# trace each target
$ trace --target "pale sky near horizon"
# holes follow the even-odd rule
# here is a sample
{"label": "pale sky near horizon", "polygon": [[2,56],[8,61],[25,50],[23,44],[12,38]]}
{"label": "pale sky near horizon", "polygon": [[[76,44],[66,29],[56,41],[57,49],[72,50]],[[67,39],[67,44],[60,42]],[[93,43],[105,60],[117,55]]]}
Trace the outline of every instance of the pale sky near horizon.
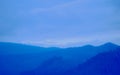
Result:
{"label": "pale sky near horizon", "polygon": [[13,42],[29,44],[41,46],[55,46],[62,47],[77,46],[87,44],[99,45],[99,44],[107,42],[112,42],[118,44],[120,44],[120,1],[118,0],[19,0],[21,1],[13,0],[4,0],[0,2],[0,41],[5,42]]}

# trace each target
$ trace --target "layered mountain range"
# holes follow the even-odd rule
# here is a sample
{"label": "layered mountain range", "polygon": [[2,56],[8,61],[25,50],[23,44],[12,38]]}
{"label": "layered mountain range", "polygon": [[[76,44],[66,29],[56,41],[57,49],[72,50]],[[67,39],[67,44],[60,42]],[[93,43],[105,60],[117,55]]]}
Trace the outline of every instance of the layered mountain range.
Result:
{"label": "layered mountain range", "polygon": [[4,42],[0,42],[0,75],[117,75],[116,73],[120,74],[119,73],[120,57],[120,46],[117,45],[112,43],[108,43],[98,46],[87,45],[80,47],[62,48],[58,48],[52,47],[48,48],[33,46],[21,44],[11,43]]}

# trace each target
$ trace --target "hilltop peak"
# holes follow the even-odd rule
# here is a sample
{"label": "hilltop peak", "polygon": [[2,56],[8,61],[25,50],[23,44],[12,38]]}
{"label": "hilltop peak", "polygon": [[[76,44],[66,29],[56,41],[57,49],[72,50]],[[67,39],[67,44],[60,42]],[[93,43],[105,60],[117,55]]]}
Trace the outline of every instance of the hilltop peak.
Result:
{"label": "hilltop peak", "polygon": [[95,47],[93,45],[87,44],[89,45],[85,45],[82,47]]}
{"label": "hilltop peak", "polygon": [[108,42],[102,45],[100,46],[119,46],[115,44],[110,42]]}
{"label": "hilltop peak", "polygon": [[109,50],[113,50],[118,48],[119,46],[120,48],[120,46],[110,42],[103,44],[97,47],[102,48],[104,49],[102,50],[106,49]]}

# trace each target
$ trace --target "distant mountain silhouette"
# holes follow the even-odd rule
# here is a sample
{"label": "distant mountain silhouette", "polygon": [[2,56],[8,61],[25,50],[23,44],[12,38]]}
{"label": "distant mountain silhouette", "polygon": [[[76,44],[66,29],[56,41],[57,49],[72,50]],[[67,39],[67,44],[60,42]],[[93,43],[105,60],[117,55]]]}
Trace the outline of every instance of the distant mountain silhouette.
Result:
{"label": "distant mountain silhouette", "polygon": [[21,44],[11,43],[4,42],[0,42],[0,62],[1,60],[0,65],[0,75],[4,74],[6,75],[7,72],[12,75],[15,73],[15,75],[19,72],[26,71],[24,70],[29,70],[39,67],[37,66],[41,64],[45,61],[51,58],[56,55],[56,52],[58,50],[60,49],[58,47],[57,50],[55,49],[57,48],[48,48],[33,46]]}
{"label": "distant mountain silhouette", "polygon": [[[73,68],[77,67],[78,65],[84,63],[82,62],[86,62],[89,59],[100,53],[109,51],[113,51],[120,47],[120,46],[111,43],[107,43],[103,45],[99,46],[86,45],[81,47],[62,48],[54,48],[56,47],[47,48],[35,46],[26,45],[22,44],[10,43],[4,42],[0,42],[0,75],[8,75],[5,73],[8,73],[12,75],[17,75],[21,72],[24,73],[46,73],[47,70],[49,74],[57,74],[61,72],[61,73]],[[42,71],[38,71],[41,70],[42,68]],[[50,63],[51,61],[51,65]],[[56,64],[58,65],[55,65]]]}
{"label": "distant mountain silhouette", "polygon": [[[32,71],[33,72],[27,72],[23,74],[25,75],[29,75],[27,74],[32,75],[120,75],[120,48],[117,48],[114,50],[102,53],[99,54],[94,57],[93,57],[84,63],[79,65],[78,67],[70,70],[69,69],[66,73],[63,69],[63,71],[57,71],[57,74],[55,69],[44,70],[44,73],[40,73],[43,72],[42,69],[42,67],[39,67],[39,68]],[[55,62],[56,60],[56,59],[54,60]],[[53,62],[53,59],[51,59],[52,60]],[[51,65],[46,65],[49,66]],[[58,67],[57,64],[56,66]],[[53,73],[50,72],[52,71]],[[53,64],[55,64],[54,62]]]}
{"label": "distant mountain silhouette", "polygon": [[[94,56],[98,54],[99,53],[104,52],[117,50],[116,49],[120,47],[116,45],[111,43],[109,43],[96,47],[89,45],[88,45],[81,47],[66,48],[64,49],[54,48],[56,49],[52,48],[53,49],[49,48],[47,49],[45,48],[44,50],[44,47],[42,51],[44,51],[46,52],[41,54],[38,52],[37,56],[35,52],[32,54],[28,52],[26,56],[26,54],[20,55],[17,56],[19,57],[23,56],[22,57],[22,58],[19,58],[22,59],[24,59],[24,61],[26,61],[27,59],[27,64],[28,64],[27,66],[29,67],[33,67],[34,69],[32,70],[32,68],[31,69],[31,70],[27,71],[26,72],[22,72],[22,74],[35,75],[43,74],[44,73],[48,73],[44,75],[51,75],[49,74],[54,75],[56,72],[56,75],[59,75],[57,74],[62,75],[59,73],[63,73],[68,70],[74,68],[78,66],[78,64],[80,64],[84,62]],[[22,60],[22,62],[20,61],[21,62],[16,64],[19,65],[21,65],[25,67],[23,68],[27,67],[24,65],[23,60]],[[41,53],[41,48],[39,49],[38,49]],[[51,61],[54,61],[52,62],[51,63],[50,65],[49,62]],[[37,64],[35,67],[34,64],[35,64],[37,63]],[[45,65],[44,63],[49,63],[47,64]],[[54,64],[59,64],[55,66]],[[64,68],[66,69],[62,70],[64,66]],[[16,57],[16,56],[13,56],[13,58]],[[23,58],[25,57],[28,57],[26,58],[25,59]],[[58,65],[61,64],[61,67]],[[29,61],[31,62],[28,62],[28,60],[29,58]],[[11,60],[11,57],[7,57],[10,58]],[[30,60],[30,58],[31,58],[33,59]],[[15,58],[13,61],[14,63]],[[21,69],[23,69],[22,66]],[[24,71],[26,69],[22,70]],[[19,60],[18,58],[18,62],[19,61]],[[33,50],[35,50],[34,48]],[[59,58],[60,56],[60,60]],[[9,65],[11,65],[10,63]],[[19,68],[18,66],[17,68]],[[36,66],[36,70],[35,68]]]}
{"label": "distant mountain silhouette", "polygon": [[54,50],[54,48],[52,49],[51,47],[50,49],[48,48],[41,47],[29,45],[22,44],[14,43],[4,42],[0,42],[0,53],[1,55],[5,54],[3,55],[12,54],[18,54],[31,53],[40,53],[51,50]]}

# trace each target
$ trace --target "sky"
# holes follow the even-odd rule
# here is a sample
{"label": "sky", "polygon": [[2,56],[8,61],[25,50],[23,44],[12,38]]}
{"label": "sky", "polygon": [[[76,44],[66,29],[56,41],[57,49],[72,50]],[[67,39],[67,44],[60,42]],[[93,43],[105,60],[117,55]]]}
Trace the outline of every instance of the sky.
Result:
{"label": "sky", "polygon": [[59,47],[63,47],[78,46],[87,44],[98,45],[103,44],[101,43],[112,42],[118,44],[120,44],[120,1],[118,0],[18,0],[1,0],[0,3],[0,41],[3,42],[11,42],[28,44],[42,46],[49,47],[54,46]]}

